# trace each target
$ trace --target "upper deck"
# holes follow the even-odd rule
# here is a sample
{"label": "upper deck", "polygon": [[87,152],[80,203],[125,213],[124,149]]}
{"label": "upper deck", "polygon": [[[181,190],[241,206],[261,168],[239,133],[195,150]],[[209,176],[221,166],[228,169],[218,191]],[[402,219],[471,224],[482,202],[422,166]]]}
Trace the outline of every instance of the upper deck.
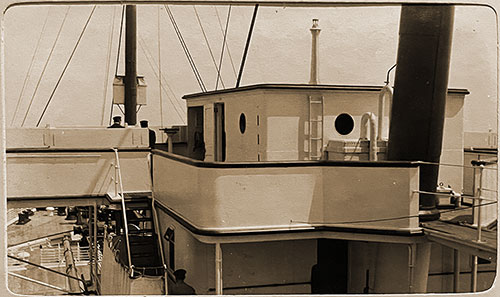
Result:
{"label": "upper deck", "polygon": [[368,162],[328,161],[262,162],[203,162],[153,149],[153,190],[156,201],[168,212],[195,234],[208,235],[218,235],[253,232],[334,229],[356,230],[364,232],[382,231],[390,233],[400,233],[409,234],[421,231],[418,225],[418,208],[419,164],[414,162]]}

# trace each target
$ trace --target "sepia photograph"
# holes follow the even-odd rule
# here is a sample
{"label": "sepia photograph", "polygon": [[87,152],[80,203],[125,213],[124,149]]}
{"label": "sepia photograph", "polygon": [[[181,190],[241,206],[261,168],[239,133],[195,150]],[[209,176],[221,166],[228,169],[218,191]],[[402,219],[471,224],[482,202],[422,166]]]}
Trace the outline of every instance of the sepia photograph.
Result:
{"label": "sepia photograph", "polygon": [[498,294],[497,274],[499,79],[499,1],[461,1],[209,0],[2,0],[0,56],[0,152],[2,159],[0,213],[4,227],[1,236],[0,296],[122,295],[279,295],[476,294],[487,297]]}

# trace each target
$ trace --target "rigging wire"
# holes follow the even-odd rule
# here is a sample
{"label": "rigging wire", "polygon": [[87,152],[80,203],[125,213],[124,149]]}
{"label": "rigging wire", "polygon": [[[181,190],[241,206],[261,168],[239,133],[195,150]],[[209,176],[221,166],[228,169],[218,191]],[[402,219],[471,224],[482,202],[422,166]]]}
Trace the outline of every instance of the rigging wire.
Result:
{"label": "rigging wire", "polygon": [[203,93],[207,91],[200,74],[198,70],[186,44],[178,27],[172,12],[171,11],[168,5],[164,5],[166,9],[166,13],[168,14],[172,24],[180,42],[183,49],[190,64],[194,74]]}
{"label": "rigging wire", "polygon": [[[205,31],[200,18],[197,10],[195,5],[193,5],[193,9],[194,9],[197,20],[203,35],[206,43],[215,68],[217,73],[219,73],[219,69],[216,61],[211,47]],[[225,85],[221,76],[221,83],[223,87],[224,89],[225,87]]]}
{"label": "rigging wire", "polygon": [[[115,77],[117,77],[118,70],[119,66],[119,62],[121,45],[123,28],[123,24],[125,11],[125,5],[122,5],[122,10],[120,24],[120,28],[118,42],[117,54],[117,58],[115,70]],[[110,107],[109,124],[110,126],[112,122],[112,120],[113,110],[114,104],[112,103]]]}
{"label": "rigging wire", "polygon": [[236,88],[238,88],[240,84],[245,64],[248,53],[249,48],[251,39],[253,32],[259,6],[259,4],[255,4],[254,10],[249,30],[247,37],[247,39],[241,62],[239,71],[236,84]]}
{"label": "rigging wire", "polygon": [[117,106],[123,115],[125,115],[125,113],[121,106],[118,104],[117,105]]}
{"label": "rigging wire", "polygon": [[34,90],[27,109],[24,116],[21,126],[22,127],[25,123],[30,110],[38,89],[47,67],[53,53],[58,41],[65,23],[71,6],[68,6],[66,11],[64,17],[52,46],[48,56],[41,73]]}
{"label": "rigging wire", "polygon": [[[139,43],[141,49],[144,53],[147,61],[153,71],[153,72],[157,79],[159,77],[154,66],[154,62],[152,62],[149,56],[150,55],[152,56],[147,49],[144,44],[145,44],[144,40],[140,36]],[[174,100],[168,95],[167,91],[163,85],[162,84],[162,89],[165,90],[166,95],[169,100],[174,108],[174,110],[177,114],[179,118],[184,122],[182,123],[186,123],[185,119],[182,117],[182,113],[174,103]]]}
{"label": "rigging wire", "polygon": [[[419,213],[415,215],[402,216],[396,217],[392,217],[376,219],[365,220],[351,221],[328,222],[313,222],[293,220],[290,220],[290,223],[294,223],[315,224],[327,224],[331,225],[342,224],[346,224],[367,223],[387,221],[400,220],[404,219],[417,218],[419,217]],[[484,203],[480,205],[475,205],[453,209],[446,210],[442,211],[439,211],[438,214],[448,213],[449,212],[460,211],[466,209],[473,208],[482,207],[498,203],[497,201],[493,201],[493,202]]]}
{"label": "rigging wire", "polygon": [[19,109],[20,103],[22,100],[27,83],[31,74],[32,69],[34,62],[36,54],[37,55],[40,43],[46,27],[50,12],[50,8],[49,6],[46,17],[41,30],[40,35],[37,41],[33,55],[26,74],[20,94],[16,105],[15,111],[12,118],[11,125],[11,127],[14,123],[17,114]]}
{"label": "rigging wire", "polygon": [[[153,54],[151,53],[146,45],[146,43],[143,38],[139,35],[139,44],[144,53],[147,60],[156,78],[160,77],[156,74],[157,69],[155,67],[155,62],[153,56]],[[185,107],[177,100],[174,99],[178,97],[177,96],[173,91],[170,85],[163,75],[162,80],[162,89],[165,90],[166,95],[167,95],[172,102],[172,104],[176,103],[181,110]],[[168,93],[169,90],[173,97],[173,101]],[[166,89],[164,86],[165,84],[167,87]]]}
{"label": "rigging wire", "polygon": [[94,12],[97,6],[95,5],[94,5],[90,14],[84,26],[70,56],[55,86],[54,87],[49,99],[46,104],[38,121],[36,126],[38,127],[46,112],[49,105],[52,100],[55,93],[70,63],[83,36]]}
{"label": "rigging wire", "polygon": [[158,35],[157,37],[158,43],[158,69],[159,95],[160,115],[160,125],[163,129],[163,114],[162,93],[162,82],[161,61],[161,39],[160,41],[161,35],[161,31],[160,12],[161,8],[162,7],[158,6],[157,13],[157,17],[158,27],[157,31]]}
{"label": "rigging wire", "polygon": [[118,42],[117,57],[115,72],[115,76],[117,76],[118,72],[120,56],[121,43],[122,39],[123,28],[125,9],[125,5],[122,5],[122,12],[120,24],[120,29]]}
{"label": "rigging wire", "polygon": [[[111,55],[113,39],[114,31],[114,25],[116,17],[116,7],[114,7],[113,10],[113,14],[111,22],[109,27],[110,33],[108,36],[108,48],[106,60],[106,66],[104,76],[104,81],[103,98],[104,96],[102,112],[101,126],[105,125],[104,124],[105,118],[105,113],[107,97],[109,81],[109,73],[111,62]],[[113,105],[113,101],[112,100],[111,105],[112,106]]]}
{"label": "rigging wire", "polygon": [[[236,70],[231,53],[230,48],[228,43],[227,48],[227,49],[230,60],[232,67],[233,73],[236,79],[237,75]],[[222,34],[224,34],[224,32],[221,19],[217,8],[215,5],[214,7],[218,21],[221,33]]]}
{"label": "rigging wire", "polygon": [[217,78],[216,83],[215,90],[217,90],[220,77],[221,73],[220,72],[221,70],[224,53],[226,42],[228,27],[230,19],[232,5],[229,5],[228,12],[224,34],[222,47],[221,54],[219,62],[219,66],[217,70]]}

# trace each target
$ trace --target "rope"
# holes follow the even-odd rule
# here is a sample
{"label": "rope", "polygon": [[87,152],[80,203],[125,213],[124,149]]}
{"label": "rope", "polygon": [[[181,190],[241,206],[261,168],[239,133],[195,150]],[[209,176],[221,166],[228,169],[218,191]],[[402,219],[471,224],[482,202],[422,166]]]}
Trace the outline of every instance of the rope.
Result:
{"label": "rope", "polygon": [[26,86],[31,73],[32,67],[39,48],[40,42],[45,31],[46,26],[50,12],[50,8],[49,6],[46,17],[41,30],[40,35],[37,41],[33,55],[29,66],[26,74],[20,94],[18,99],[13,117],[12,116],[11,127],[14,123],[15,119],[18,112],[21,100],[24,94],[25,88]]}
{"label": "rope", "polygon": [[[115,78],[117,75],[119,66],[119,62],[121,45],[122,36],[123,28],[123,23],[125,10],[125,6],[123,5],[122,5],[122,11],[120,23],[120,31],[118,40],[117,57],[115,72]],[[112,122],[113,108],[114,104],[112,103],[110,107],[109,124],[110,126]]]}
{"label": "rope", "polygon": [[160,6],[158,6],[157,14],[158,30],[158,38],[157,36],[158,44],[158,67],[159,95],[160,115],[160,125],[163,129],[163,114],[162,93],[162,83],[161,62],[161,42],[160,37],[161,39],[161,33],[160,10]]}
{"label": "rope", "polygon": [[170,9],[167,5],[164,5],[166,9],[166,13],[168,14],[182,47],[190,64],[194,74],[203,93],[207,91],[200,74],[196,66],[187,46],[177,25],[174,17]]}
{"label": "rope", "polygon": [[68,15],[71,6],[68,6],[63,19],[53,44],[43,68],[38,81],[36,85],[29,104],[23,119],[21,126],[24,126],[26,120],[35,97],[37,91],[48,64],[58,41]]}
{"label": "rope", "polygon": [[226,41],[227,34],[231,11],[232,6],[230,4],[228,10],[228,15],[226,20],[226,24],[224,34],[222,48],[217,74],[217,78],[216,83],[215,90],[217,90],[220,77],[220,72],[222,65],[223,58]]}
{"label": "rope", "polygon": [[[140,41],[139,44],[141,49],[144,53],[147,61],[153,71],[153,72],[157,79],[158,77],[158,75],[155,68],[154,69],[154,64],[151,60],[148,54],[149,53],[150,54],[145,47],[144,42],[144,41],[141,36],[139,40]],[[174,108],[174,110],[177,114],[179,118],[184,122],[182,123],[186,123],[183,117],[182,118],[182,114],[178,109],[178,108],[174,103],[173,99],[169,96],[162,84],[163,91],[164,89],[167,96],[167,97],[171,103]]]}
{"label": "rope", "polygon": [[[219,69],[216,62],[215,58],[205,31],[200,18],[197,10],[195,5],[193,5],[193,9],[194,9],[197,20],[200,27],[206,43],[208,48],[215,68],[217,72],[218,73],[219,73]],[[225,85],[221,76],[221,82],[224,89],[225,87]]]}
{"label": "rope", "polygon": [[[105,116],[105,112],[107,97],[107,93],[109,82],[109,72],[111,61],[111,57],[112,43],[114,32],[113,28],[114,26],[116,15],[116,8],[117,7],[113,8],[113,14],[111,22],[109,27],[110,33],[108,39],[108,48],[106,60],[106,67],[104,75],[104,83],[103,98],[104,96],[102,112],[101,126],[105,125],[104,124]],[[113,104],[113,102],[111,102],[111,107]]]}
{"label": "rope", "polygon": [[73,57],[86,29],[93,14],[96,8],[96,5],[94,5],[92,10],[89,16],[79,37],[69,58],[51,94],[46,104],[38,121],[36,126],[38,127],[55,93],[57,89],[57,88],[61,81]]}
{"label": "rope", "polygon": [[[227,49],[230,60],[232,67],[233,73],[236,79],[237,76],[235,67],[231,53],[229,46],[229,43],[227,46]],[[223,31],[222,23],[218,10],[216,6],[214,6],[214,7],[218,21],[220,29],[222,34],[224,34],[224,29]]]}

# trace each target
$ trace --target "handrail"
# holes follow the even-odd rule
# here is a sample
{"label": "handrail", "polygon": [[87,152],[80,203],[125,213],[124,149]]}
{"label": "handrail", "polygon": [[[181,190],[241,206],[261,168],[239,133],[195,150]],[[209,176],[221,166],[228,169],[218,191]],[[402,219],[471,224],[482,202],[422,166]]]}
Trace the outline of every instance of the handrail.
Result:
{"label": "handrail", "polygon": [[126,210],[122,178],[121,171],[120,167],[118,149],[116,148],[112,148],[115,154],[116,165],[115,166],[115,174],[117,171],[118,175],[118,179],[120,190],[121,203],[123,214],[123,219],[125,235],[125,238],[127,250],[128,263],[129,263],[131,277],[133,277],[133,270],[134,272],[133,265],[131,259],[130,244],[129,240],[128,227],[128,223],[126,214]]}
{"label": "handrail", "polygon": [[159,251],[164,271],[164,282],[165,294],[168,294],[168,270],[166,265],[165,262],[163,250],[162,241],[160,236],[158,219],[155,206],[154,184],[153,176],[152,173],[151,169],[152,155],[150,152],[148,156],[149,160],[148,164],[150,171],[151,183],[152,187],[151,196],[152,200],[152,204],[151,208],[154,221],[155,231],[157,235],[159,247]]}

